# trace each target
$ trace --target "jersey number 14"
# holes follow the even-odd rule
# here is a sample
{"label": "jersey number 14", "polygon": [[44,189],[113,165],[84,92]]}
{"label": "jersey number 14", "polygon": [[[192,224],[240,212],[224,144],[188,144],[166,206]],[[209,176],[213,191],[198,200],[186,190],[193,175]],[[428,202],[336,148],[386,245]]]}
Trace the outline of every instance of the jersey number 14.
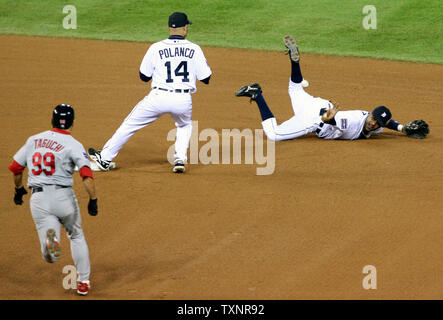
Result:
{"label": "jersey number 14", "polygon": [[[182,82],[189,82],[189,78],[188,77],[189,75],[187,61],[181,61],[179,65],[175,68],[174,73],[176,77],[183,77]],[[167,69],[167,77],[166,82],[171,83],[175,81],[172,77],[171,61],[166,61],[165,65]]]}

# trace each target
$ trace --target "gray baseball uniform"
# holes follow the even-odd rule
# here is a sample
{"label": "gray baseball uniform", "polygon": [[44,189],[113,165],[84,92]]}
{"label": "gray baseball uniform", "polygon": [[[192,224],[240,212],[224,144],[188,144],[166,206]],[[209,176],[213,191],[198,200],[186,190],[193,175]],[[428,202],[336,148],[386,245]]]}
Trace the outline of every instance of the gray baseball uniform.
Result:
{"label": "gray baseball uniform", "polygon": [[30,208],[38,233],[43,257],[46,261],[51,262],[46,246],[46,233],[48,229],[55,229],[58,240],[60,237],[60,224],[64,227],[70,240],[72,256],[79,276],[78,281],[89,281],[90,270],[89,251],[82,229],[80,212],[77,199],[72,188],[73,182],[72,176],[75,166],[81,168],[90,166],[90,162],[83,146],[66,131],[55,128],[30,137],[25,144],[14,156],[14,161],[24,167],[28,167],[28,187],[33,191],[30,200]]}

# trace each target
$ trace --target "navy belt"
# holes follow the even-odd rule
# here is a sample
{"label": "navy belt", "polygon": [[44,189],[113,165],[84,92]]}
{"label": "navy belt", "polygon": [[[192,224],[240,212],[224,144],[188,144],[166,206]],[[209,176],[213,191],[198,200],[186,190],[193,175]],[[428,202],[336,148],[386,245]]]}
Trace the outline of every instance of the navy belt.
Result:
{"label": "navy belt", "polygon": [[187,93],[191,92],[191,89],[173,89],[175,90],[168,89],[157,87],[153,87],[153,89],[156,89],[169,92],[182,93]]}
{"label": "navy belt", "polygon": [[318,126],[317,130],[316,128],[316,133],[319,134],[322,129],[322,128],[324,125],[324,124],[322,121]]}
{"label": "navy belt", "polygon": [[[30,188],[32,192],[33,193],[42,192],[44,190],[43,187],[30,187]],[[70,186],[66,186],[56,185],[56,189],[63,188],[70,188]]]}

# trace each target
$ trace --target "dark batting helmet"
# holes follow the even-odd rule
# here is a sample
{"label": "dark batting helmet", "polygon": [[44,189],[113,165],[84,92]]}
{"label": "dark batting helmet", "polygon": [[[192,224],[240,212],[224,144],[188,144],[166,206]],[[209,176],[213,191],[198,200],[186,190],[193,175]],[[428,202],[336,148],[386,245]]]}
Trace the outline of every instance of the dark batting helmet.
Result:
{"label": "dark batting helmet", "polygon": [[71,127],[73,123],[74,119],[74,110],[72,106],[67,104],[58,104],[53,111],[52,120],[52,126],[55,128],[63,129],[67,129]]}

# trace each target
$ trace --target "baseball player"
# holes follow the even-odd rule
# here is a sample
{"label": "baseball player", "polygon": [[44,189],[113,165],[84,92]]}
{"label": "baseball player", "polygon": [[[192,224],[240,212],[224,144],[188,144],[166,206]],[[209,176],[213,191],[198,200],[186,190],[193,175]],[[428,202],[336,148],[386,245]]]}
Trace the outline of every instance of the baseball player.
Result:
{"label": "baseball player", "polygon": [[141,63],[139,71],[140,79],[145,82],[152,80],[151,84],[152,90],[136,105],[111,138],[107,141],[102,150],[97,151],[92,148],[88,150],[91,159],[95,161],[100,169],[104,171],[108,171],[112,159],[116,157],[120,150],[133,134],[156,120],[164,114],[170,114],[177,128],[173,172],[178,173],[185,172],[185,164],[187,160],[187,153],[192,131],[191,121],[192,111],[192,101],[191,94],[196,93],[196,79],[208,85],[212,73],[201,48],[197,45],[185,39],[188,33],[188,25],[192,24],[185,13],[175,12],[169,16],[169,38],[155,43],[150,46]]}
{"label": "baseball player", "polygon": [[425,138],[429,131],[428,124],[422,120],[415,120],[405,125],[393,120],[390,110],[384,106],[379,106],[371,112],[362,110],[338,111],[338,107],[333,105],[331,101],[309,95],[304,89],[306,82],[303,78],[300,67],[300,55],[295,40],[287,34],[283,39],[291,61],[291,74],[288,89],[294,113],[293,117],[279,125],[263,97],[261,88],[258,83],[242,87],[236,92],[236,96],[244,96],[249,97],[257,103],[262,119],[262,125],[265,133],[270,140],[278,141],[292,139],[314,132],[319,138],[352,140],[364,138],[368,138],[373,134],[380,133],[384,127],[404,133],[410,137],[417,138]]}
{"label": "baseball player", "polygon": [[28,166],[28,187],[32,193],[30,200],[30,208],[40,241],[43,258],[50,263],[55,263],[61,256],[60,237],[60,224],[64,227],[70,240],[72,257],[78,273],[77,286],[77,293],[81,295],[87,295],[90,287],[89,277],[90,270],[89,250],[82,229],[80,212],[78,202],[72,188],[74,167],[78,166],[86,190],[89,195],[88,213],[94,216],[98,214],[97,200],[94,181],[89,159],[82,144],[71,136],[71,131],[74,119],[74,110],[72,106],[65,104],[60,104],[53,109],[52,122],[52,130],[45,131],[29,137],[26,142],[14,156],[13,161],[8,168],[12,172],[15,186],[14,203],[22,206],[24,195],[28,193],[22,183],[23,171]]}

